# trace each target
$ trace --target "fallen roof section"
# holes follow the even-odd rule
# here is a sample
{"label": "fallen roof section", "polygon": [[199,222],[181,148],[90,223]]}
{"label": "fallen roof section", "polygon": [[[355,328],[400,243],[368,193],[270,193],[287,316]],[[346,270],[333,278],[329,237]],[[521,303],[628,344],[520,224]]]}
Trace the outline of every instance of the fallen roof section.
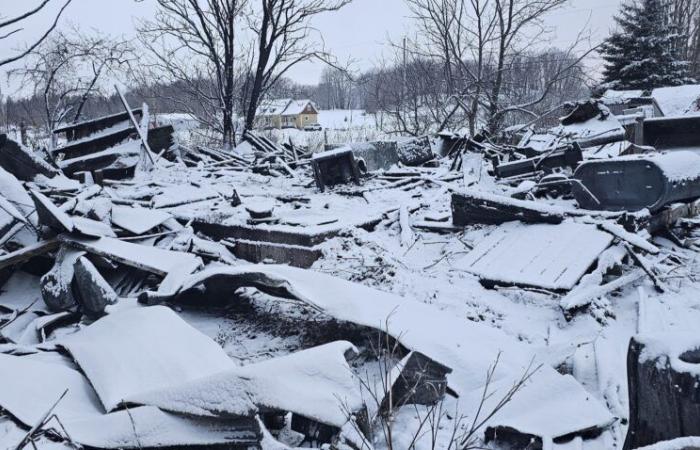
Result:
{"label": "fallen roof section", "polygon": [[24,357],[0,354],[0,371],[3,375],[3,381],[0,390],[0,407],[26,426],[30,427],[34,426],[67,389],[66,395],[57,405],[53,412],[61,421],[103,415],[104,410],[86,378],[78,371],[64,365],[37,361]]}
{"label": "fallen roof section", "polygon": [[168,292],[179,284],[182,278],[192,273],[203,265],[201,258],[189,253],[178,252],[126,242],[121,240],[108,237],[104,237],[96,240],[70,235],[61,235],[60,240],[75,248],[113,260],[119,263],[165,277],[159,288]]}
{"label": "fallen roof section", "polygon": [[74,441],[90,448],[107,449],[126,449],[179,448],[197,446],[227,445],[226,448],[241,449],[255,448],[259,442],[260,431],[255,422],[246,420],[232,420],[220,421],[209,419],[183,417],[164,412],[155,407],[147,406],[127,409],[104,415],[68,421],[64,423],[65,429]]}
{"label": "fallen roof section", "polygon": [[233,363],[223,350],[213,341],[181,320],[173,311],[165,307],[128,310],[108,315],[77,333],[59,340],[59,345],[68,350],[91,382],[106,410],[111,411],[124,402],[145,393],[214,374],[232,368]]}
{"label": "fallen roof section", "polygon": [[559,291],[572,289],[605,249],[613,242],[613,236],[597,229],[594,225],[566,222],[558,225],[539,224],[527,226],[516,224],[503,225],[477,244],[472,251],[456,263],[456,268],[474,274],[487,283],[536,287]]}
{"label": "fallen roof section", "polygon": [[[533,366],[534,354],[523,344],[499,330],[480,323],[465,321],[449,313],[438,310],[428,305],[324,274],[286,266],[267,265],[209,268],[186,279],[179,290],[168,298],[176,301],[178,294],[201,287],[232,292],[241,287],[254,287],[274,295],[284,295],[302,302],[336,319],[353,323],[388,333],[408,349],[417,351],[454,370],[448,377],[449,386],[456,392],[467,397],[483,390],[484,376],[496,360],[501,360],[495,369],[495,380],[500,380],[500,387],[495,396],[503,394],[523,372]],[[558,408],[550,414],[560,417],[567,426],[552,428],[551,417],[523,419],[523,433],[537,434],[547,429],[567,434],[609,426],[613,418],[602,405],[590,406],[591,414],[581,414],[581,405],[598,402],[589,395],[580,384],[569,382],[549,366],[543,366],[532,379],[532,388],[538,392],[555,392],[550,400]],[[525,408],[511,413],[516,418],[519,414],[530,416],[529,410]],[[554,437],[559,434],[547,434]]]}
{"label": "fallen roof section", "polygon": [[342,428],[348,421],[347,410],[356,411],[364,407],[358,383],[345,357],[349,353],[355,355],[357,351],[353,345],[344,341],[337,341],[328,344],[241,367],[237,367],[209,376],[192,380],[162,389],[130,397],[130,401],[140,404],[156,406],[166,411],[204,417],[232,417],[251,416],[256,413],[258,407],[262,411],[292,412],[324,424]]}

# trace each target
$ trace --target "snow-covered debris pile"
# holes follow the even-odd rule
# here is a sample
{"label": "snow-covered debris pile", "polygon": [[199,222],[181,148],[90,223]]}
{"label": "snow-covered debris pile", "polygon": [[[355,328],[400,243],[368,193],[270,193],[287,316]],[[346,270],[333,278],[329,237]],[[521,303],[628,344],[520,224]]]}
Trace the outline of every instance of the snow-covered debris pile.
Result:
{"label": "snow-covered debris pile", "polygon": [[[518,146],[483,135],[452,134],[384,142],[352,143],[314,155],[306,148],[272,141],[265,133],[247,132],[236,151],[178,142],[171,131],[157,148],[143,109],[140,123],[125,113],[65,127],[69,139],[57,161],[17,145],[24,165],[0,164],[0,372],[12,374],[0,387],[0,442],[45,447],[68,445],[96,448],[158,448],[183,446],[247,448],[389,448],[385,432],[390,426],[394,448],[443,449],[488,445],[497,449],[579,444],[591,449],[621,447],[628,429],[638,434],[640,396],[646,391],[662,404],[675,405],[680,394],[660,389],[645,376],[628,384],[625,357],[631,335],[648,350],[628,361],[663,375],[693,376],[694,341],[671,338],[670,329],[694,330],[699,319],[697,245],[700,205],[695,154],[630,144],[624,127],[600,102],[573,103],[559,128],[529,131]],[[679,417],[667,412],[668,429],[686,426]],[[118,132],[123,140],[105,145]],[[672,440],[678,432],[657,437]]]}

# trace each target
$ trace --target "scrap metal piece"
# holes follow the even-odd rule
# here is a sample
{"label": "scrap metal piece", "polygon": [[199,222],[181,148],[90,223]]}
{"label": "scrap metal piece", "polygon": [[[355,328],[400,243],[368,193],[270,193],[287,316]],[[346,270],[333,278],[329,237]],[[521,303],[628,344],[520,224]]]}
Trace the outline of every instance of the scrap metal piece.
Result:
{"label": "scrap metal piece", "polygon": [[504,223],[518,220],[528,223],[544,223],[557,224],[562,222],[566,213],[564,209],[538,202],[515,199],[500,195],[475,191],[453,192],[451,203],[453,224],[457,226],[465,226],[475,224],[484,224],[499,225]]}
{"label": "scrap metal piece", "polygon": [[574,170],[583,159],[581,147],[576,141],[566,147],[534,157],[495,165],[494,170],[498,178],[506,178],[533,173],[540,171],[550,172],[554,169],[568,167]]}
{"label": "scrap metal piece", "polygon": [[317,187],[322,191],[328,186],[353,182],[358,185],[361,177],[375,171],[388,169],[400,162],[399,148],[396,141],[379,141],[378,142],[358,143],[350,144],[314,154],[311,160]]}
{"label": "scrap metal piece", "polygon": [[353,182],[356,184],[360,183],[361,172],[358,164],[351,149],[347,148],[342,148],[338,149],[317,153],[312,156],[312,166],[317,187],[320,191],[324,191],[326,187]]}
{"label": "scrap metal piece", "polygon": [[694,199],[700,197],[700,156],[694,153],[685,151],[628,156],[603,160],[591,160],[581,164],[574,174],[574,178],[582,183],[572,185],[572,191],[580,207],[585,209],[617,211],[639,211],[646,208],[653,213],[661,210],[664,206],[674,202]]}
{"label": "scrap metal piece", "polygon": [[671,117],[665,117],[645,119],[642,124],[643,130],[641,138],[637,138],[637,144],[652,146],[658,150],[685,149],[696,149],[700,148],[700,116],[694,115],[693,116]]}

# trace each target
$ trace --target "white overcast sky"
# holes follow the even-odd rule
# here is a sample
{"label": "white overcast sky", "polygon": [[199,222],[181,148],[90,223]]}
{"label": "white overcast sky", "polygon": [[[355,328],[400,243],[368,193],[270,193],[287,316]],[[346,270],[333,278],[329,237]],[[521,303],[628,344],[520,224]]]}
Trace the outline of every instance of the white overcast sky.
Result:
{"label": "white overcast sky", "polygon": [[[409,11],[402,0],[356,0],[339,12],[326,14],[317,18],[313,24],[323,36],[326,48],[343,61],[350,59],[356,62],[356,69],[366,69],[376,63],[387,50],[386,43],[388,37],[399,38],[410,29]],[[151,0],[74,0],[60,22],[62,27],[74,22],[84,29],[95,28],[103,32],[115,35],[134,36],[135,19],[151,16],[155,10],[155,2]],[[622,0],[571,0],[569,5],[551,14],[548,23],[553,29],[551,44],[562,48],[570,45],[582,28],[588,26],[592,33],[594,43],[600,42],[614,25],[613,17]],[[0,58],[39,34],[63,0],[52,0],[53,6],[29,23],[24,31],[18,34],[11,40],[0,41]],[[322,68],[320,64],[307,63],[296,67],[289,76],[300,83],[317,83]],[[0,0],[0,16],[12,17],[39,3],[39,0]],[[7,87],[6,75],[2,74],[1,85]]]}

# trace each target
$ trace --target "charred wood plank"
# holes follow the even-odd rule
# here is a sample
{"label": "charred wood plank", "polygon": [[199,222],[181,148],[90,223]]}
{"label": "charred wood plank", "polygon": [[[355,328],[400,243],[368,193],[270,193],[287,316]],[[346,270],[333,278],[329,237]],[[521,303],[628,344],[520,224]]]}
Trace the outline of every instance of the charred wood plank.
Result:
{"label": "charred wood plank", "polygon": [[519,200],[497,195],[479,192],[452,192],[452,209],[453,225],[458,226],[465,226],[475,224],[488,224],[497,225],[511,221],[521,221],[527,223],[541,223],[560,224],[564,218],[564,211],[554,207],[531,201]]}
{"label": "charred wood plank", "polygon": [[41,174],[51,178],[60,172],[50,165],[29,149],[24,147],[10,139],[4,134],[0,134],[0,167],[1,167],[22,181],[32,181],[37,175]]}
{"label": "charred wood plank", "polygon": [[623,449],[628,450],[675,438],[700,435],[700,375],[697,369],[700,362],[700,352],[698,351],[696,333],[690,333],[686,336],[677,334],[659,333],[635,336],[630,341],[627,358],[627,364],[630,416],[628,432]]}
{"label": "charred wood plank", "polygon": [[576,143],[561,149],[557,150],[549,154],[501,164],[495,165],[494,169],[497,177],[502,178],[506,178],[533,173],[540,171],[551,172],[553,168],[569,167],[574,170],[583,159],[581,147]]}
{"label": "charred wood plank", "polygon": [[59,247],[59,242],[56,238],[50,240],[42,241],[38,243],[7,254],[0,256],[0,269],[12,266],[26,262],[33,258],[47,253],[53,251]]}
{"label": "charred wood plank", "polygon": [[266,261],[272,261],[278,264],[285,264],[296,267],[303,268],[309,268],[319,259],[323,256],[323,252],[319,248],[266,242],[242,240],[229,241],[225,240],[220,242],[230,248],[233,254],[239,258],[254,263],[260,263]]}
{"label": "charred wood plank", "polygon": [[[66,133],[68,141],[74,141],[114,126],[129,120],[129,116],[126,111],[97,118],[87,120],[77,123],[71,124],[54,129],[52,133],[57,134]],[[140,107],[132,110],[134,116],[142,117],[143,111]]]}
{"label": "charred wood plank", "polygon": [[103,151],[124,142],[136,134],[136,130],[132,127],[117,131],[109,134],[98,136],[93,139],[84,139],[65,146],[54,149],[52,153],[55,157],[59,157],[64,160],[68,160],[82,157]]}

